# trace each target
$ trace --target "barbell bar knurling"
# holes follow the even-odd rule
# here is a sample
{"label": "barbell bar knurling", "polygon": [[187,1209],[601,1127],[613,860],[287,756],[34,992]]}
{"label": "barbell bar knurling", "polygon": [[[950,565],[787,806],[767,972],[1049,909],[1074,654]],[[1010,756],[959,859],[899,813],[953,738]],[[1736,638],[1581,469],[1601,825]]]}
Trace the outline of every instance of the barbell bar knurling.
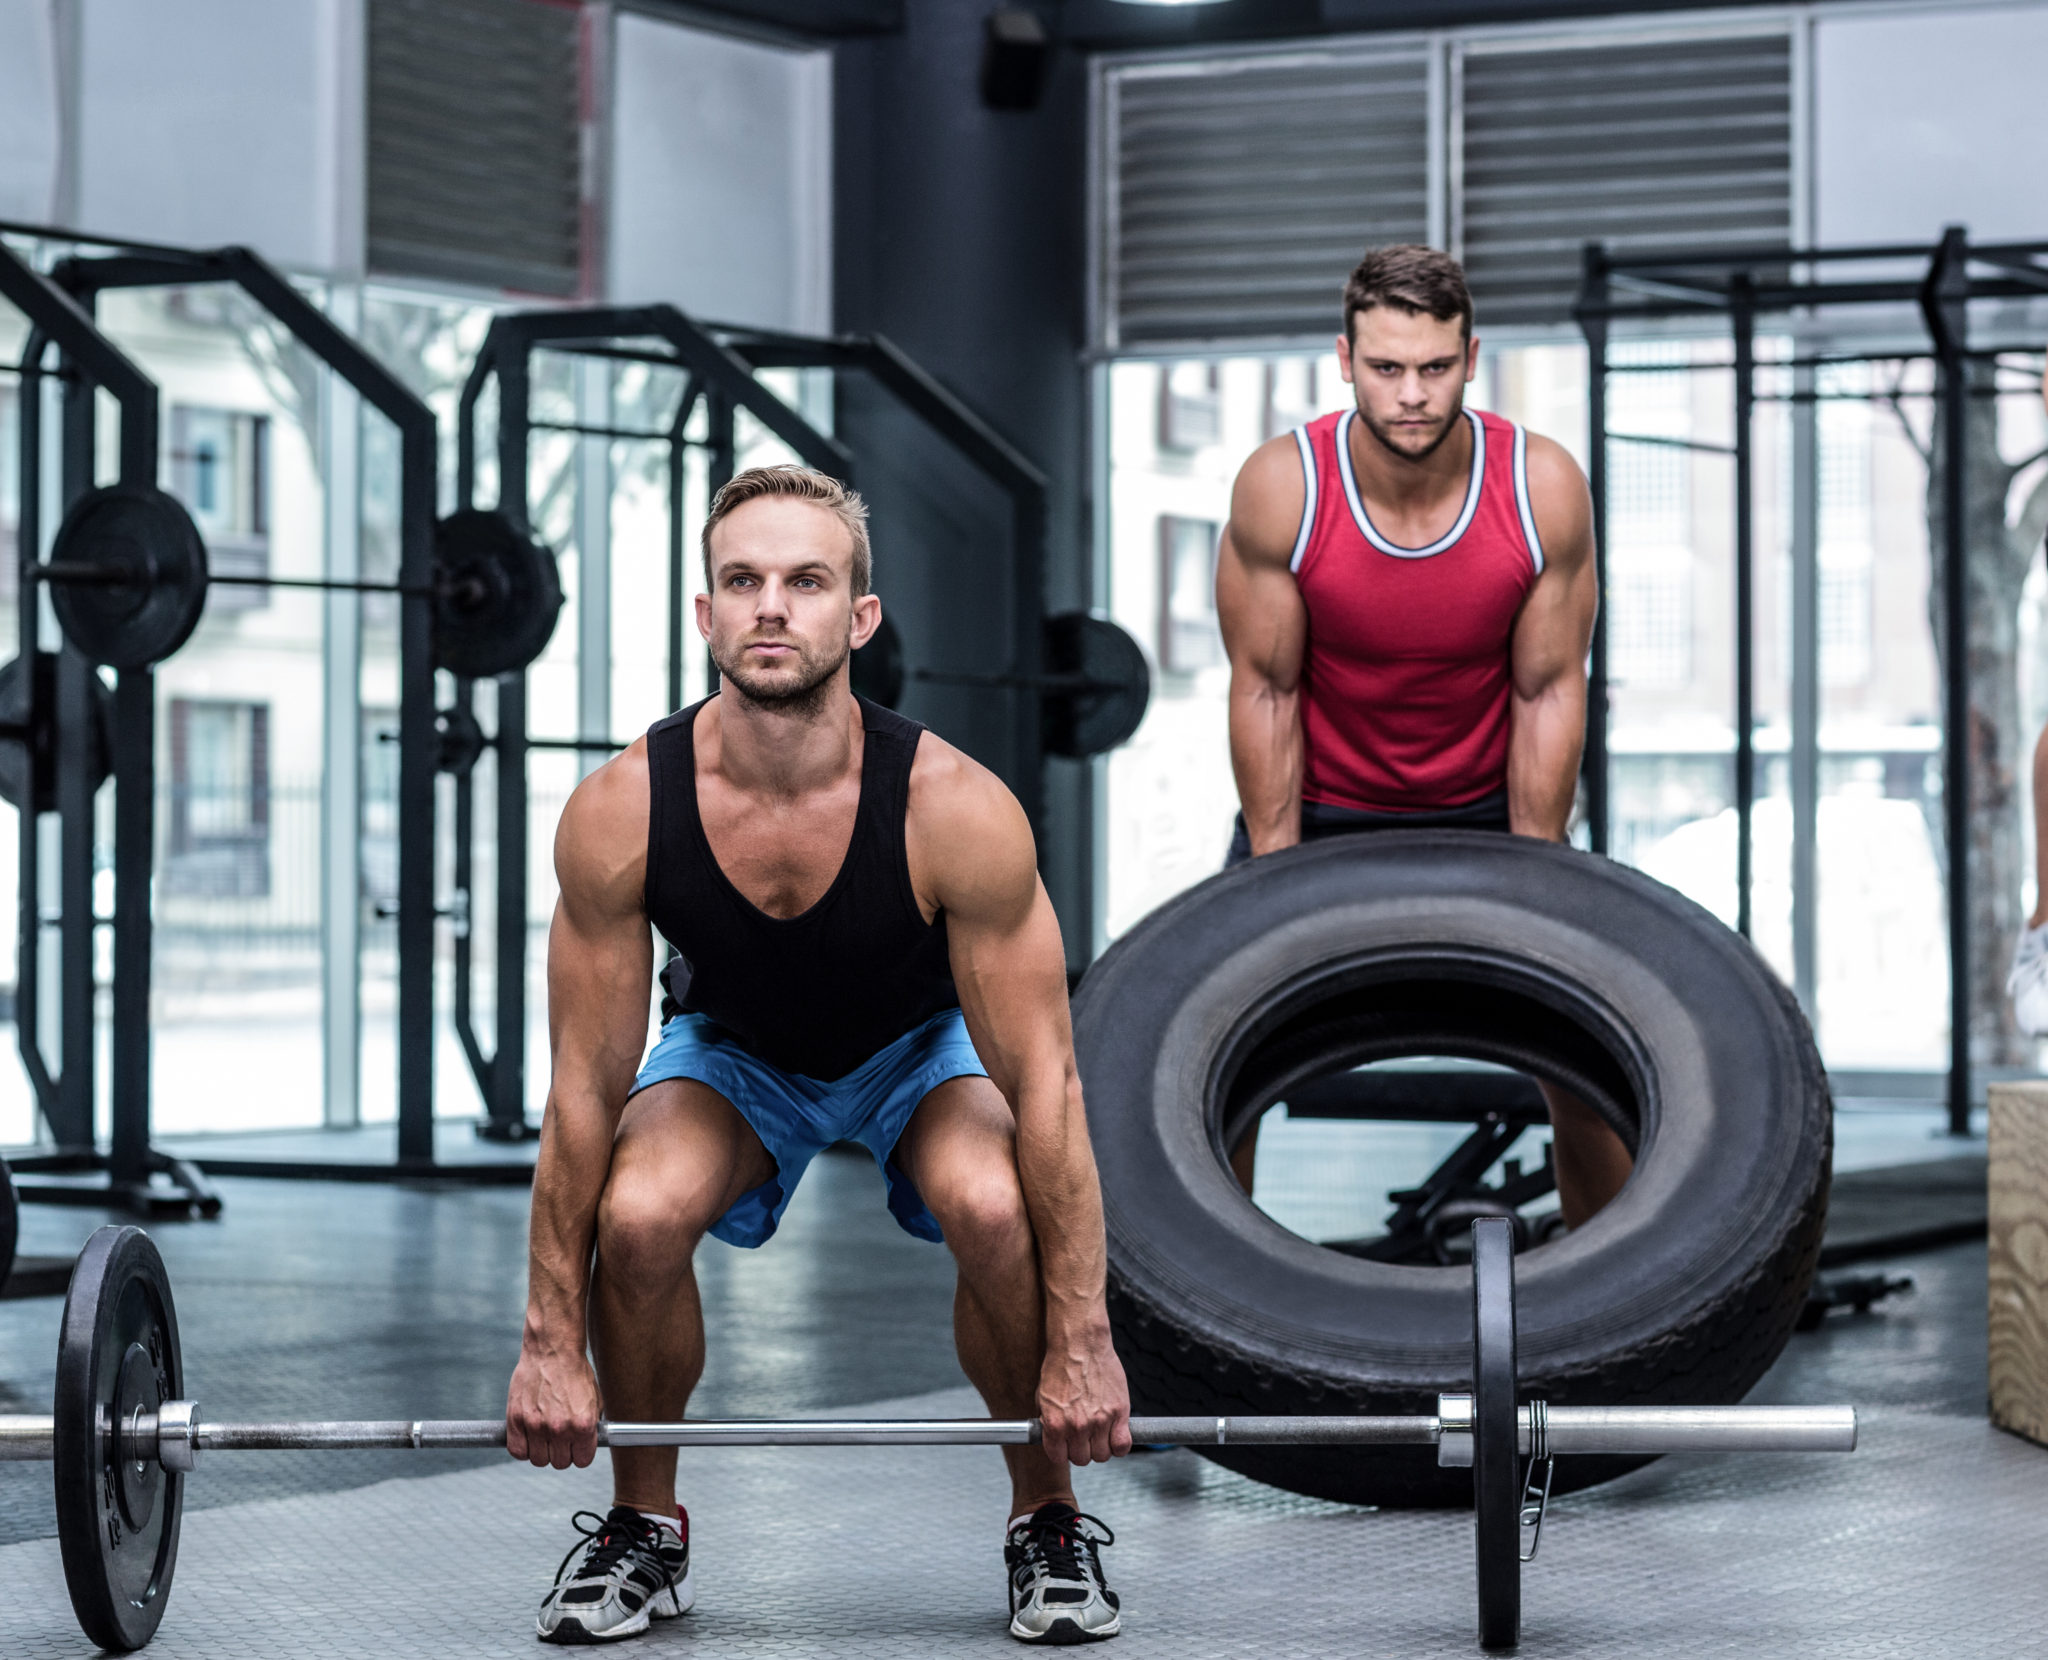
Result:
{"label": "barbell bar knurling", "polygon": [[[1692,1452],[1845,1452],[1857,1444],[1857,1412],[1849,1406],[1735,1406],[1692,1407],[1549,1407],[1549,1440],[1551,1453],[1651,1455]],[[486,1449],[505,1445],[504,1420],[421,1420],[208,1422],[190,1402],[165,1402],[154,1422],[138,1422],[134,1431],[141,1440],[156,1435],[166,1467],[188,1469],[197,1452],[213,1450]],[[743,1419],[601,1423],[599,1443],[610,1446],[1015,1445],[1038,1443],[1041,1424],[1031,1419]],[[1446,1397],[1444,1415],[1360,1416],[1139,1416],[1130,1420],[1133,1440],[1143,1444],[1202,1445],[1237,1444],[1435,1445],[1458,1416],[1456,1397]],[[0,1461],[44,1461],[52,1456],[53,1422],[48,1416],[0,1415]],[[1520,1451],[1529,1451],[1528,1410],[1520,1409]]]}

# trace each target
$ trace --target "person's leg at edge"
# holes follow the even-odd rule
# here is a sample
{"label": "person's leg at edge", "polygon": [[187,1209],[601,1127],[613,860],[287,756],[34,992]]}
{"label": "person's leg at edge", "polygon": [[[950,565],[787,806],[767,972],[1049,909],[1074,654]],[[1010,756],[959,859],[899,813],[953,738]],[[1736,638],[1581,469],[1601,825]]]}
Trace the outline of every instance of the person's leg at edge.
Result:
{"label": "person's leg at edge", "polygon": [[[955,1332],[961,1366],[995,1417],[1034,1417],[1044,1352],[1043,1298],[1036,1247],[1017,1169],[1013,1115],[1000,1093],[986,1076],[962,1076],[945,1081],[924,1096],[897,1143],[892,1160],[911,1181],[939,1224],[956,1262]],[[1074,1503],[1070,1473],[1034,1446],[1003,1447],[1012,1483],[1011,1517],[1029,1514],[1054,1501]]]}
{"label": "person's leg at edge", "polygon": [[[610,1172],[599,1208],[590,1318],[592,1353],[606,1417],[637,1422],[680,1420],[703,1369],[706,1343],[692,1255],[703,1234],[744,1194],[775,1176],[775,1163],[751,1127],[722,1096],[696,1080],[674,1079],[653,1085],[631,1099],[619,1124]],[[613,1448],[614,1503],[652,1514],[674,1514],[676,1448]]]}
{"label": "person's leg at edge", "polygon": [[2020,1031],[2035,1037],[2048,1035],[2048,727],[2044,727],[2034,747],[2031,776],[2036,878],[2035,905],[2015,943],[2013,960],[2006,987]]}
{"label": "person's leg at edge", "polygon": [[2035,829],[2035,861],[2036,891],[2035,904],[2025,926],[2031,931],[2048,923],[2048,726],[2044,726],[2034,747],[2031,774],[2033,822]]}
{"label": "person's leg at edge", "polygon": [[1553,1158],[1561,1213],[1568,1229],[1577,1229],[1615,1197],[1633,1169],[1633,1160],[1621,1138],[1592,1107],[1556,1085],[1538,1081],[1547,1105],[1553,1132]]}

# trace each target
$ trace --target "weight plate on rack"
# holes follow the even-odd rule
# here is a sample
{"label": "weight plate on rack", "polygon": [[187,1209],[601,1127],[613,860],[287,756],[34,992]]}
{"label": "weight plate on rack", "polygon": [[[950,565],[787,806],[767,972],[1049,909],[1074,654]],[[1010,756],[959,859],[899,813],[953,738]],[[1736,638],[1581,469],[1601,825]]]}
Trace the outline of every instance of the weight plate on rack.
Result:
{"label": "weight plate on rack", "polygon": [[555,555],[497,510],[463,509],[439,521],[435,530],[434,656],[437,666],[463,678],[481,679],[522,671],[541,656],[550,641],[564,599]]}
{"label": "weight plate on rack", "polygon": [[[145,669],[171,656],[191,637],[205,605],[209,573],[206,546],[189,514],[174,497],[150,484],[119,483],[84,494],[69,510],[53,542],[49,558],[51,605],[66,638],[92,661],[120,669]],[[55,579],[66,571],[95,577],[90,582]]]}
{"label": "weight plate on rack", "polygon": [[893,710],[900,703],[905,680],[906,668],[901,636],[885,612],[876,631],[864,645],[853,653],[850,662],[850,681],[854,693]]}
{"label": "weight plate on rack", "polygon": [[1078,676],[1081,684],[1047,689],[1043,698],[1042,746],[1047,754],[1083,759],[1109,751],[1129,740],[1142,721],[1150,698],[1150,670],[1142,649],[1128,632],[1108,619],[1079,611],[1051,614],[1043,622],[1043,668],[1048,676]]}
{"label": "weight plate on rack", "polygon": [[[33,788],[35,813],[56,811],[55,745],[57,653],[37,652],[34,659],[36,679],[34,689],[41,738],[9,729],[24,726],[28,710],[28,686],[19,656],[0,666],[0,799],[20,809]],[[112,771],[111,740],[112,692],[96,674],[91,677],[92,718],[90,751],[92,787],[96,790]]]}
{"label": "weight plate on rack", "polygon": [[1520,1513],[1521,1492],[1517,1413],[1517,1368],[1514,1302],[1513,1224],[1504,1217],[1479,1217],[1472,1222],[1474,1362],[1474,1458],[1473,1469],[1480,1642],[1487,1649],[1510,1649],[1518,1642],[1520,1609]]}
{"label": "weight plate on rack", "polygon": [[162,1617],[176,1566],[184,1478],[161,1467],[152,1441],[142,1457],[128,1457],[126,1427],[184,1393],[179,1337],[167,1273],[154,1244],[139,1228],[107,1226],[96,1231],[77,1258],[62,1320],[54,1406],[54,1485],[61,1554],[74,1611],[87,1637],[108,1651],[132,1651],[148,1643]]}

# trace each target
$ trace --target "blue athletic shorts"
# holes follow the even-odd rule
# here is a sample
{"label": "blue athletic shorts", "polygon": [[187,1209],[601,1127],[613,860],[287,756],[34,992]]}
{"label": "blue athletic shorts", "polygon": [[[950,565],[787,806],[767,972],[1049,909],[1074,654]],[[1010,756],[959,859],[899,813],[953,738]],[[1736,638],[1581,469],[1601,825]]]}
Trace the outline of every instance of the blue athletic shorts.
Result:
{"label": "blue athletic shorts", "polygon": [[666,1021],[635,1080],[634,1093],[671,1078],[693,1078],[718,1092],[752,1127],[776,1163],[777,1176],[742,1196],[710,1229],[713,1235],[735,1246],[755,1248],[771,1237],[809,1161],[826,1147],[839,1140],[855,1141],[871,1152],[886,1182],[888,1208],[907,1232],[933,1242],[943,1242],[939,1225],[907,1177],[890,1162],[894,1148],[917,1105],[939,1084],[958,1076],[987,1076],[958,1008],[942,1011],[875,1054],[855,1070],[830,1083],[780,1071],[745,1049],[730,1032],[700,1014],[683,1012]]}

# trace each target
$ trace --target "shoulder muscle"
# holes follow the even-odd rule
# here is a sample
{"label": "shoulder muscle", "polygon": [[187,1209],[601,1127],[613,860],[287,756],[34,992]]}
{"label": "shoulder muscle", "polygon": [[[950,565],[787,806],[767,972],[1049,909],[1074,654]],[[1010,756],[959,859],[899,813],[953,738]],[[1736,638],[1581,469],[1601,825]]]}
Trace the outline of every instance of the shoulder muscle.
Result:
{"label": "shoulder muscle", "polygon": [[1037,889],[1036,850],[1028,820],[1016,798],[992,772],[928,730],[921,736],[911,775],[907,838],[913,882],[922,901],[964,918],[994,922],[1028,912]]}
{"label": "shoulder muscle", "polygon": [[1231,544],[1237,556],[1249,564],[1288,566],[1306,507],[1306,487],[1298,444],[1291,432],[1267,441],[1254,451],[1239,471],[1233,488],[1229,527]]}
{"label": "shoulder muscle", "polygon": [[649,771],[644,737],[583,780],[572,793],[559,821],[555,842],[555,863],[564,905],[591,918],[642,914],[650,806]]}
{"label": "shoulder muscle", "polygon": [[1591,554],[1591,500],[1585,476],[1569,453],[1554,440],[1530,432],[1527,445],[1527,472],[1530,502],[1547,563],[1569,571],[1585,561]]}

